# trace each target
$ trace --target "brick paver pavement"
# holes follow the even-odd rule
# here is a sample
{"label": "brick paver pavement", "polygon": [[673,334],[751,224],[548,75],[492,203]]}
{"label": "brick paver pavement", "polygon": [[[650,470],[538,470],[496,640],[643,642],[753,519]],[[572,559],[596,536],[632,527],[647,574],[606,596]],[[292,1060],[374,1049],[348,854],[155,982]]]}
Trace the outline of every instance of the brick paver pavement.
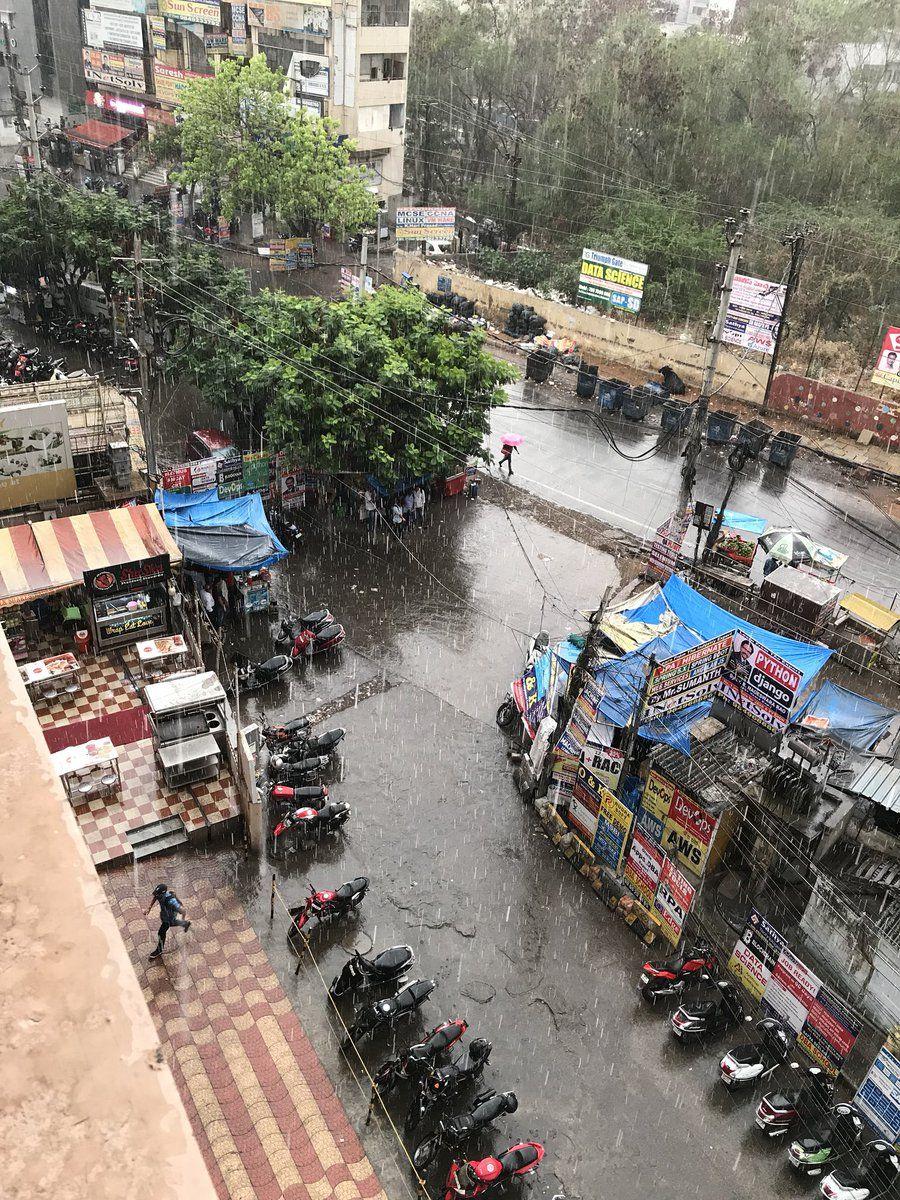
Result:
{"label": "brick paver pavement", "polygon": [[163,963],[146,961],[155,939],[156,922],[145,915],[149,895],[136,896],[132,872],[115,869],[102,877],[208,1168],[223,1200],[386,1200],[382,1187],[243,910],[241,902],[224,880],[186,876],[180,862],[176,888],[193,923],[190,931],[172,930]]}

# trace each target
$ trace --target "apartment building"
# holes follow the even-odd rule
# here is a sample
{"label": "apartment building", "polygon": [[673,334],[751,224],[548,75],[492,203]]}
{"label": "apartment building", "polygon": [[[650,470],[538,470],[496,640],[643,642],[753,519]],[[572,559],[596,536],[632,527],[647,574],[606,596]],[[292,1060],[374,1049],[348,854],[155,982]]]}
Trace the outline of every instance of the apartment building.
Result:
{"label": "apartment building", "polygon": [[263,53],[271,65],[285,71],[292,105],[314,115],[331,117],[356,145],[355,157],[370,170],[373,190],[384,202],[402,193],[409,29],[409,0],[333,0],[329,3],[304,4],[283,0],[258,0],[254,3],[220,3],[216,0],[93,0],[82,10],[85,80],[88,105],[132,129],[146,123],[152,136],[157,125],[171,123],[180,93],[191,78],[212,74],[218,58]]}

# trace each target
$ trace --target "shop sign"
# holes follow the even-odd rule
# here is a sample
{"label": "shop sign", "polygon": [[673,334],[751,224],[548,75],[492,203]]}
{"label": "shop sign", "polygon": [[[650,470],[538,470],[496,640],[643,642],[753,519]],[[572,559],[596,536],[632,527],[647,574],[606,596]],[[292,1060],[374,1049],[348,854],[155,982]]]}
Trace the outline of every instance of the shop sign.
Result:
{"label": "shop sign", "polygon": [[757,1001],[761,1001],[770,978],[772,971],[785,944],[785,939],[756,909],[752,909],[745,928],[737,942],[728,964],[728,969]]}
{"label": "shop sign", "polygon": [[568,815],[569,822],[588,847],[592,846],[597,830],[602,785],[589,769],[582,764],[577,769]]}
{"label": "shop sign", "polygon": [[613,748],[604,746],[598,747],[587,745],[583,751],[582,760],[611,791],[616,791],[624,762],[624,754],[620,751]]}
{"label": "shop sign", "polygon": [[243,454],[243,476],[244,492],[258,491],[265,493],[269,491],[270,483],[270,458],[266,452]]}
{"label": "shop sign", "polygon": [[210,26],[221,26],[221,7],[217,0],[158,0],[160,15],[180,22],[193,23]]}
{"label": "shop sign", "polygon": [[165,21],[164,17],[154,15],[147,18],[150,27],[152,47],[155,52],[164,52],[166,49],[166,38]]}
{"label": "shop sign", "polygon": [[685,922],[690,911],[695,890],[670,859],[666,858],[661,871],[659,884],[654,902],[654,909],[661,920],[662,932],[671,943],[677,944],[681,937]]}
{"label": "shop sign", "polygon": [[876,386],[889,388],[893,390],[900,390],[900,327],[889,327],[885,333],[876,368],[872,377],[872,381]]}
{"label": "shop sign", "polygon": [[783,947],[763,993],[763,1005],[780,1018],[793,1033],[798,1034],[803,1027],[810,1009],[822,984],[820,979],[788,949]]}
{"label": "shop sign", "polygon": [[733,634],[733,646],[725,666],[719,688],[720,694],[724,700],[762,726],[777,731],[785,729],[802,680],[800,671],[774,654],[742,632],[738,631]]}
{"label": "shop sign", "polygon": [[164,554],[130,562],[112,565],[84,572],[84,587],[93,600],[129,592],[166,582],[170,573],[170,563],[168,555]]}
{"label": "shop sign", "polygon": [[245,46],[247,39],[247,5],[243,3],[231,3],[231,38],[232,46],[238,48]]}
{"label": "shop sign", "polygon": [[104,51],[84,47],[82,51],[85,78],[90,82],[98,82],[127,91],[143,93],[146,87],[144,60],[141,56],[111,51]]}
{"label": "shop sign", "polygon": [[181,97],[194,80],[213,78],[210,74],[205,74],[168,67],[158,59],[154,59],[153,68],[156,98],[162,101],[175,104],[179,102]]}
{"label": "shop sign", "polygon": [[145,631],[154,632],[160,632],[160,618],[158,612],[150,611],[126,614],[115,620],[106,620],[98,628],[99,641],[105,644],[125,636],[133,636]]}
{"label": "shop sign", "polygon": [[216,485],[220,499],[232,499],[245,495],[243,458],[237,456],[228,458],[220,458],[217,463],[217,478]]}
{"label": "shop sign", "polygon": [[109,47],[119,47],[132,50],[142,51],[144,47],[143,36],[143,24],[141,16],[95,9],[82,9],[82,15],[85,45],[102,49]]}
{"label": "shop sign", "polygon": [[179,493],[189,493],[192,489],[191,464],[182,464],[163,471],[161,477],[161,486],[163,491]]}
{"label": "shop sign", "polygon": [[772,355],[780,324],[787,286],[748,276],[735,274],[726,315],[723,342]]}
{"label": "shop sign", "polygon": [[855,1102],[877,1130],[892,1143],[900,1139],[900,1062],[885,1046],[880,1051],[855,1097]]}
{"label": "shop sign", "polygon": [[208,52],[227,52],[229,43],[229,38],[228,33],[204,34],[204,49]]}
{"label": "shop sign", "polygon": [[647,570],[661,580],[667,581],[676,570],[685,535],[690,524],[691,514],[687,509],[684,513],[675,512],[657,529],[647,562]]}
{"label": "shop sign", "polygon": [[665,858],[659,845],[636,829],[629,851],[624,872],[624,883],[647,908],[653,907],[661,871]]}
{"label": "shop sign", "polygon": [[456,216],[456,209],[452,207],[402,207],[397,209],[396,224],[396,240],[420,240],[431,239],[448,240],[453,238],[455,232]]}
{"label": "shop sign", "polygon": [[211,457],[206,459],[195,461],[190,464],[191,490],[195,492],[209,490],[216,487],[218,462],[216,458]]}
{"label": "shop sign", "polygon": [[328,6],[292,3],[287,0],[258,0],[247,5],[249,24],[254,27],[307,33],[318,36],[328,37],[330,33],[329,23],[330,15]]}
{"label": "shop sign", "polygon": [[646,706],[642,716],[642,721],[649,721],[668,713],[678,712],[711,697],[717,689],[724,665],[732,649],[732,634],[728,633],[709,640],[689,650],[673,656],[655,667],[649,681]]}
{"label": "shop sign", "polygon": [[636,314],[640,309],[646,278],[649,268],[646,264],[585,248],[582,253],[582,258],[577,295],[578,299],[590,304],[603,303]]}
{"label": "shop sign", "polygon": [[620,871],[626,842],[632,823],[632,813],[613,793],[600,782],[599,777],[590,772],[599,787],[598,798],[599,803],[597,825],[592,847],[593,852],[597,858],[611,868],[617,875]]}
{"label": "shop sign", "polygon": [[797,1040],[798,1047],[830,1074],[836,1077],[861,1031],[861,1025],[845,1004],[825,987],[821,987],[811,1005],[805,1022]]}
{"label": "shop sign", "polygon": [[670,857],[677,860],[697,875],[702,874],[717,820],[688,795],[676,786],[664,825],[663,848]]}

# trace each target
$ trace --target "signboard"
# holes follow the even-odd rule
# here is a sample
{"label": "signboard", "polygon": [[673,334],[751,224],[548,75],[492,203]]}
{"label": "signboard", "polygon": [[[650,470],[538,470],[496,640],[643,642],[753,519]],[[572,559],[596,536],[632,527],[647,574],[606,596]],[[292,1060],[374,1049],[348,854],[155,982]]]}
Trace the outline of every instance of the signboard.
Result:
{"label": "signboard", "polygon": [[0,505],[4,510],[74,496],[76,490],[66,405],[64,400],[0,406]]}
{"label": "signboard", "polygon": [[855,1102],[876,1129],[892,1143],[900,1139],[900,1061],[885,1048],[881,1049],[855,1097]]}
{"label": "signboard", "polygon": [[[291,57],[290,65],[287,73],[289,78],[303,95],[328,98],[330,91],[330,71],[327,59],[307,54],[294,53]],[[325,15],[327,25],[328,14],[327,10],[321,10]]]}
{"label": "signboard", "polygon": [[680,940],[685,922],[691,907],[695,890],[670,859],[666,858],[661,871],[659,884],[654,902],[654,910],[660,918],[662,931],[668,940],[675,944]]}
{"label": "signboard", "polygon": [[728,969],[758,1002],[762,999],[773,969],[785,944],[785,939],[756,909],[752,909],[745,928],[737,942],[728,964]]}
{"label": "signboard", "polygon": [[84,572],[84,588],[94,600],[130,592],[167,581],[170,573],[169,555],[164,554]]}
{"label": "signboard", "polygon": [[179,493],[187,493],[192,490],[191,479],[191,469],[190,464],[183,464],[163,471],[161,477],[161,486],[164,491]]}
{"label": "signboard", "polygon": [[106,9],[121,12],[143,14],[146,12],[146,0],[103,0],[97,6]]}
{"label": "signboard", "polygon": [[788,949],[783,947],[763,993],[763,1004],[779,1017],[792,1032],[798,1035],[805,1023],[809,1011],[821,985],[821,980]]}
{"label": "signboard", "polygon": [[723,342],[772,355],[780,324],[787,286],[736,273],[726,315]]}
{"label": "signboard", "polygon": [[293,237],[274,240],[270,242],[269,266],[273,272],[285,272],[314,266],[314,249],[312,240],[308,238]]}
{"label": "signboard", "polygon": [[673,794],[668,815],[665,820],[662,844],[666,853],[696,874],[702,874],[711,841],[717,825],[717,818],[709,813],[691,797],[676,787]]}
{"label": "signboard", "polygon": [[800,671],[739,631],[733,634],[733,647],[725,666],[718,691],[724,700],[762,726],[777,731],[785,729],[802,680]]}
{"label": "signboard", "polygon": [[229,44],[229,37],[227,33],[204,34],[204,49],[208,52],[227,52]]}
{"label": "signboard", "polygon": [[105,51],[84,47],[82,51],[85,79],[91,82],[97,82],[116,87],[122,90],[143,93],[146,89],[144,60],[141,56],[112,51]]}
{"label": "signboard", "polygon": [[144,46],[143,37],[143,25],[141,16],[95,9],[83,9],[82,14],[85,45],[102,49],[109,47],[119,47],[132,50],[142,51]]}
{"label": "signboard", "polygon": [[723,668],[731,650],[733,634],[729,633],[709,640],[689,650],[673,656],[655,667],[649,682],[646,705],[642,719],[648,721],[668,713],[678,712],[710,697],[716,692]]}
{"label": "signboard", "polygon": [[217,474],[216,485],[220,499],[231,499],[245,495],[243,461],[241,457],[231,457],[217,460]]}
{"label": "signboard", "polygon": [[875,385],[900,391],[900,327],[889,327],[885,333],[876,368],[872,377],[872,381]]}
{"label": "signboard", "polygon": [[663,581],[667,581],[676,569],[684,538],[690,523],[690,512],[676,513],[671,515],[664,524],[657,529],[647,562],[647,571]]}
{"label": "signboard", "polygon": [[247,5],[249,24],[256,28],[276,29],[308,33],[320,36],[329,36],[329,9],[327,5],[313,5],[271,0],[258,0]]}
{"label": "signboard", "polygon": [[656,842],[662,843],[665,825],[675,792],[675,785],[651,769],[645,785],[637,815],[637,825],[646,834]]}
{"label": "signboard", "polygon": [[397,209],[396,224],[396,240],[419,240],[432,239],[447,240],[453,238],[455,231],[456,209],[452,207],[401,207]]}
{"label": "signboard", "polygon": [[837,1075],[861,1030],[861,1025],[842,1000],[824,987],[820,988],[811,1006],[804,1025],[797,1040],[797,1045],[810,1057],[831,1075]]}
{"label": "signboard", "polygon": [[300,269],[308,269],[315,266],[315,257],[314,244],[312,238],[295,238],[296,250],[298,265]]}
{"label": "signboard", "polygon": [[245,47],[247,40],[247,3],[231,3],[231,38],[232,46],[236,48]]}
{"label": "signboard", "polygon": [[624,753],[611,747],[598,747],[587,745],[582,754],[582,761],[594,772],[604,785],[612,791],[616,791],[624,763]]}
{"label": "signboard", "polygon": [[193,80],[212,78],[211,75],[188,71],[177,68],[168,67],[157,59],[154,59],[153,68],[156,95],[159,100],[175,104],[179,102],[180,97]]}
{"label": "signboard", "polygon": [[305,503],[305,471],[301,468],[290,469],[282,467],[280,473],[279,482],[282,508],[286,510],[296,508],[303,507]]}
{"label": "signboard", "polygon": [[221,26],[221,7],[217,0],[158,0],[158,10],[161,15],[183,23],[195,23],[210,26]]}
{"label": "signboard", "polygon": [[597,858],[611,868],[617,875],[620,871],[626,842],[632,823],[632,813],[608,788],[604,787],[597,776],[590,772],[599,787],[598,799],[599,803],[597,826],[592,848],[593,852]]}
{"label": "signboard", "polygon": [[270,456],[265,452],[258,452],[243,455],[243,483],[245,492],[258,491],[265,493],[269,491],[270,483]]}
{"label": "signboard", "polygon": [[157,15],[152,15],[147,18],[150,29],[152,46],[154,53],[159,52],[164,52],[166,49],[166,42],[165,19]]}
{"label": "signboard", "polygon": [[217,466],[219,461],[215,458],[211,457],[203,460],[193,461],[190,465],[192,492],[205,491],[216,487],[217,481]]}
{"label": "signboard", "polygon": [[649,266],[645,264],[585,248],[582,253],[582,258],[577,295],[578,299],[590,304],[602,302],[635,314],[639,312]]}
{"label": "signboard", "polygon": [[640,830],[635,830],[624,872],[624,882],[629,889],[648,909],[653,907],[660,876],[665,857],[659,845],[643,834]]}
{"label": "signboard", "polygon": [[588,768],[581,764],[577,770],[568,815],[569,822],[588,847],[592,846],[596,835],[602,785]]}

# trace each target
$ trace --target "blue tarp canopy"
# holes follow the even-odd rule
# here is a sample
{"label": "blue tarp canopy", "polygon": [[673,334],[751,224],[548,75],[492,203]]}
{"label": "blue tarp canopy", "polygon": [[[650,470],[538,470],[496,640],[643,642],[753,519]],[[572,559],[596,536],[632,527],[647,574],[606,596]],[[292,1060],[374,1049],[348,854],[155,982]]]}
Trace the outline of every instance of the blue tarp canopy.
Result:
{"label": "blue tarp canopy", "polygon": [[628,619],[655,624],[666,610],[671,610],[682,624],[699,635],[700,642],[734,630],[741,631],[796,668],[803,676],[801,690],[824,666],[833,652],[828,648],[799,641],[758,627],[743,620],[704,597],[674,574],[666,583],[657,597],[634,609],[627,610],[625,614]]}
{"label": "blue tarp canopy", "polygon": [[186,494],[157,490],[155,500],[165,522],[188,563],[210,570],[239,573],[258,569],[272,564],[284,557],[288,552],[278,539],[268,522],[260,496],[256,493],[233,499],[220,500],[216,488],[206,491]]}
{"label": "blue tarp canopy", "polygon": [[723,515],[723,526],[758,536],[763,534],[768,527],[769,523],[765,518],[726,509]]}
{"label": "blue tarp canopy", "polygon": [[886,732],[891,724],[900,714],[878,703],[839,686],[826,680],[799,708],[792,723],[806,732],[838,740],[853,749],[863,752],[870,750]]}

